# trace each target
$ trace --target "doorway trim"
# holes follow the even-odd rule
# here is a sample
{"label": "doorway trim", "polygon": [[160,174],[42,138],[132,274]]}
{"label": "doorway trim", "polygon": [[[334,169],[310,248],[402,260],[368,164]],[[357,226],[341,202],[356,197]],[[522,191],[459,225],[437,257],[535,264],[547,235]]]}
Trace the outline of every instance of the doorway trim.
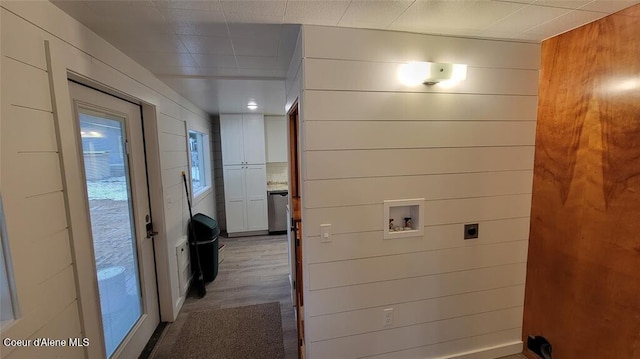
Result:
{"label": "doorway trim", "polygon": [[303,253],[302,196],[301,176],[302,168],[301,157],[302,153],[301,148],[301,132],[300,109],[298,99],[296,99],[287,113],[288,147],[289,169],[289,211],[290,215],[289,222],[288,235],[289,245],[292,250],[291,265],[290,269],[293,282],[293,298],[296,316],[296,323],[298,343],[298,358],[304,358],[306,354],[305,335],[304,298],[304,282]]}

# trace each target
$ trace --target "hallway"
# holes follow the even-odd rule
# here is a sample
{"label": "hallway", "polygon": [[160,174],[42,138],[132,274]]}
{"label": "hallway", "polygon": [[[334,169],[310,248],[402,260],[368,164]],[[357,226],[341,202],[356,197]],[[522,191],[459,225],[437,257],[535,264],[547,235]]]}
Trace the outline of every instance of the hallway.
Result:
{"label": "hallway", "polygon": [[217,278],[207,285],[207,294],[202,300],[192,294],[187,299],[176,321],[167,326],[151,357],[157,359],[170,358],[170,352],[178,337],[187,317],[190,312],[243,306],[278,301],[281,306],[282,322],[285,356],[288,359],[297,357],[295,316],[291,301],[291,296],[288,275],[288,267],[286,235],[276,236],[243,237],[235,238],[220,238],[221,242],[225,244],[224,261],[220,264]]}

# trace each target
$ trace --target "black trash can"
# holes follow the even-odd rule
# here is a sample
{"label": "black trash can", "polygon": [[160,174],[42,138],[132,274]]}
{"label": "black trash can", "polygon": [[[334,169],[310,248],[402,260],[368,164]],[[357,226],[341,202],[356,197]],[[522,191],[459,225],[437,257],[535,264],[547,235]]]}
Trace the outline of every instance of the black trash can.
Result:
{"label": "black trash can", "polygon": [[[203,276],[205,282],[211,282],[216,278],[218,270],[218,239],[220,232],[218,224],[216,220],[203,214],[199,213],[193,216],[193,226],[196,238],[195,243],[197,244]],[[196,274],[197,266],[196,261],[195,246],[191,245],[191,262],[192,272]],[[191,236],[192,231],[189,231],[190,243],[194,242]]]}

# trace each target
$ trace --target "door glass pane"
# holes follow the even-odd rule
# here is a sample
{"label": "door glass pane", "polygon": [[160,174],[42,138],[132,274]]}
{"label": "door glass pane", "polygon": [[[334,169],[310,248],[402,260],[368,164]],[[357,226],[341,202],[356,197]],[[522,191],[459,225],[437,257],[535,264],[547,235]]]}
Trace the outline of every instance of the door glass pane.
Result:
{"label": "door glass pane", "polygon": [[80,109],[80,124],[85,172],[87,184],[94,252],[95,256],[102,318],[107,358],[112,355],[140,317],[142,312],[140,284],[138,272],[134,220],[131,199],[130,182],[124,141],[125,137],[124,120],[105,114],[101,114],[85,109]]}

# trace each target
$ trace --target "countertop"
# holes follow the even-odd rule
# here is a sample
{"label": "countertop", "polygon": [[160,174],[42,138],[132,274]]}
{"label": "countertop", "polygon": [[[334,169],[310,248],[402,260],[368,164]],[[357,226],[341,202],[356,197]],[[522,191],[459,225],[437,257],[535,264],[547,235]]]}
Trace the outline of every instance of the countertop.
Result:
{"label": "countertop", "polygon": [[267,191],[288,191],[288,183],[284,182],[268,182],[267,185]]}

